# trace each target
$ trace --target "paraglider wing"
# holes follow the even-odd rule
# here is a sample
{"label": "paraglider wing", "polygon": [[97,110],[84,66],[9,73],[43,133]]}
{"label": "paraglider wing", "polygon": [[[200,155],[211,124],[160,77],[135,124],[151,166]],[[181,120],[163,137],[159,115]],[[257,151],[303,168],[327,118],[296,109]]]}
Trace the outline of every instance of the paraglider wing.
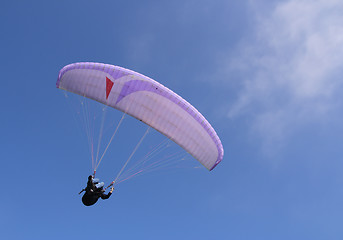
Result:
{"label": "paraglider wing", "polygon": [[76,63],[68,65],[61,69],[56,83],[57,87],[92,99],[124,112],[149,125],[168,137],[183,148],[208,169],[211,170],[223,159],[223,147],[219,138],[214,130],[206,119],[189,103],[181,97],[163,85],[143,75],[127,69],[116,66],[106,64],[85,62],[86,63]]}

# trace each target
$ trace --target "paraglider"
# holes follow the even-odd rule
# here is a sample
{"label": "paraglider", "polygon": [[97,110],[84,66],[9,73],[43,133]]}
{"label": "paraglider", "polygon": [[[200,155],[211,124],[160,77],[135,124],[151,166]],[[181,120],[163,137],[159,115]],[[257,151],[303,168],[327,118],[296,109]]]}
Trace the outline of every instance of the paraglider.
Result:
{"label": "paraglider", "polygon": [[[136,72],[120,67],[107,64],[87,62],[69,64],[60,70],[56,84],[57,88],[65,90],[96,101],[118,110],[139,120],[158,131],[177,144],[190,154],[206,168],[211,171],[222,161],[224,152],[222,144],[217,134],[211,125],[199,111],[184,99],[166,87],[152,79]],[[115,179],[111,184],[116,183]],[[97,165],[93,170],[95,172]]]}
{"label": "paraglider", "polygon": [[92,175],[91,175],[88,177],[87,186],[86,188],[81,190],[80,195],[84,190],[85,192],[82,198],[82,202],[85,206],[89,206],[93,205],[97,202],[99,198],[104,199],[102,200],[107,199],[111,196],[114,189],[113,185],[111,188],[111,189],[108,194],[105,194],[105,189],[103,189],[104,184],[103,182],[99,183],[99,179],[94,179]]}

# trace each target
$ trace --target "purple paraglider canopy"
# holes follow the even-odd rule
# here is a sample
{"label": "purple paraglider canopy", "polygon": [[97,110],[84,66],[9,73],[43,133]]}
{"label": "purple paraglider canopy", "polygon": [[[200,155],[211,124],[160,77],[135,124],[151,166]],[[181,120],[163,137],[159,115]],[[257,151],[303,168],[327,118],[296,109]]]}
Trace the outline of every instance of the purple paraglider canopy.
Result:
{"label": "purple paraglider canopy", "polygon": [[211,170],[220,163],[223,157],[223,147],[219,138],[215,131],[206,119],[189,103],[181,97],[163,85],[143,75],[127,69],[112,65],[99,63],[83,62],[68,65],[61,69],[56,85],[57,87],[97,101],[124,112],[147,124],[168,137],[183,148],[208,169]]}

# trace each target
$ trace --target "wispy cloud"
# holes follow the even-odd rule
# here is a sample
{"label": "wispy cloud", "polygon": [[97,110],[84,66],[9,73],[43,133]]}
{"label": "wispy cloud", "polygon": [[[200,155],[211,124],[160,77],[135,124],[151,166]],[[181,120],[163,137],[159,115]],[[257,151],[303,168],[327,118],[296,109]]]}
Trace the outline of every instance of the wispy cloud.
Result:
{"label": "wispy cloud", "polygon": [[252,4],[253,9],[256,14],[255,30],[252,37],[242,43],[239,50],[239,56],[230,62],[231,69],[240,72],[243,77],[242,87],[237,99],[231,107],[228,116],[233,119],[243,115],[249,115],[252,120],[252,129],[263,137],[265,144],[283,140],[286,136],[305,124],[315,121],[324,121],[330,113],[336,109],[338,100],[342,94],[337,90],[342,87],[343,79],[342,74],[343,70],[343,2],[339,0],[289,0],[277,3],[270,12],[264,11]]}

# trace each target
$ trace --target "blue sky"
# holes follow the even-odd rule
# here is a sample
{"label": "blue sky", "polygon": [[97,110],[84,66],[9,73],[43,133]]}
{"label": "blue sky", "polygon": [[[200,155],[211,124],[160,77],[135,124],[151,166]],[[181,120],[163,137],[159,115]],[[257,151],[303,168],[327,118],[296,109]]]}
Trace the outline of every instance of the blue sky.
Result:
{"label": "blue sky", "polygon": [[[342,119],[343,4],[338,0],[236,1],[194,1],[10,1],[2,3],[0,18],[1,74],[1,167],[4,189],[1,195],[0,239],[91,239],[104,237],[122,239],[342,239],[343,202]],[[138,177],[119,185],[111,198],[89,208],[83,206],[77,193],[83,188],[90,170],[89,154],[85,138],[78,130],[75,121],[62,92],[55,87],[58,72],[65,65],[80,61],[93,61],[117,65],[135,70],[156,80],[173,90],[190,102],[209,120],[221,139],[225,150],[223,162],[212,172],[202,169],[175,169],[171,171],[159,171]],[[145,131],[145,127],[128,118],[121,129],[130,132],[111,144],[114,161],[125,159]],[[119,171],[120,166],[112,168],[110,159],[106,159],[101,178],[107,182]],[[117,122],[122,116],[118,113],[115,117]]]}

